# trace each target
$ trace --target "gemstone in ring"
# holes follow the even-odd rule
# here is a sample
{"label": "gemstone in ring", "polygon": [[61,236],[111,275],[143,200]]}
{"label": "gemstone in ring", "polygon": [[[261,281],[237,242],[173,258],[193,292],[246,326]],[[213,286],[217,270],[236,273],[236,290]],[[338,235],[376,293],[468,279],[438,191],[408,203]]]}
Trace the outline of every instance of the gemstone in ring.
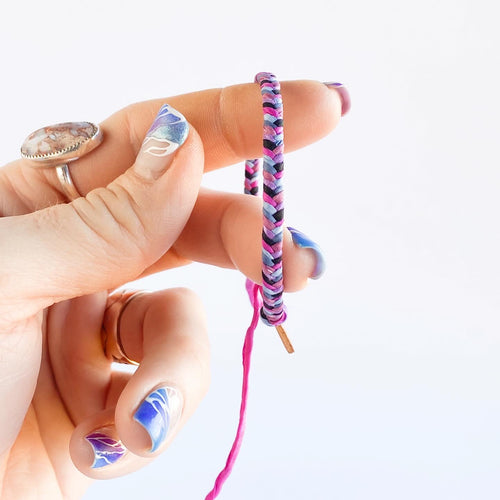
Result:
{"label": "gemstone in ring", "polygon": [[30,134],[23,143],[21,149],[21,155],[31,167],[46,168],[51,167],[56,169],[57,175],[64,193],[72,200],[80,196],[73,183],[69,170],[68,163],[76,160],[94,149],[102,143],[103,136],[99,126],[89,122],[67,122],[41,128]]}

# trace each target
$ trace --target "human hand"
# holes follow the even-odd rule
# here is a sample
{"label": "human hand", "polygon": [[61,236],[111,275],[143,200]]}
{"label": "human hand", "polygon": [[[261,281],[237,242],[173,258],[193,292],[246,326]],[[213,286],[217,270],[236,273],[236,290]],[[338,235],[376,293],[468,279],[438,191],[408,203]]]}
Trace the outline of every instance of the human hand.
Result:
{"label": "human hand", "polygon": [[[122,317],[121,336],[126,354],[142,363],[134,375],[111,372],[111,362],[103,353],[101,333],[109,291],[139,276],[196,261],[237,268],[254,281],[260,282],[260,204],[251,197],[199,189],[202,173],[260,155],[262,118],[258,85],[248,84],[132,105],[102,123],[105,140],[100,148],[70,165],[73,179],[83,197],[67,204],[53,169],[33,169],[20,159],[0,169],[0,252],[3,261],[0,283],[0,399],[5,405],[0,417],[1,474],[5,498],[19,498],[35,484],[42,498],[79,497],[88,482],[74,466],[91,478],[113,477],[135,470],[165,449],[201,399],[208,385],[208,347],[202,309],[194,295],[186,290],[175,290],[140,296],[130,303]],[[327,134],[338,123],[342,104],[338,94],[317,82],[286,82],[281,86],[286,115],[286,150],[300,148]],[[158,162],[139,152],[141,143],[158,109],[165,101],[183,113],[191,124],[188,138],[169,163],[167,172],[150,171]],[[145,396],[165,384],[181,393],[180,418],[154,452],[150,434],[133,417]],[[317,253],[297,247],[287,232],[284,243],[284,278],[286,290],[298,290],[318,270]],[[98,430],[121,442],[127,449],[113,465],[93,468],[95,458],[86,436]]]}

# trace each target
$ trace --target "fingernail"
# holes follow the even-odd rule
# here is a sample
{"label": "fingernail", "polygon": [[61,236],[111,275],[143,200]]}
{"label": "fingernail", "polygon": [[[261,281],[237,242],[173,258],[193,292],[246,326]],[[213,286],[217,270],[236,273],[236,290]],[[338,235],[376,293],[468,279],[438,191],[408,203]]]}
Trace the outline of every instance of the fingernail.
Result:
{"label": "fingernail", "polygon": [[316,243],[303,233],[291,227],[288,227],[292,237],[293,242],[296,246],[300,248],[309,249],[313,250],[314,255],[315,259],[315,267],[311,276],[309,276],[313,279],[319,279],[324,272],[326,265],[324,257],[322,252],[320,248]]}
{"label": "fingernail", "polygon": [[339,95],[341,99],[342,103],[342,108],[341,113],[343,117],[351,108],[351,102],[350,95],[346,87],[342,83],[334,82],[324,82],[325,85],[330,88],[336,90]]}
{"label": "fingernail", "polygon": [[171,387],[165,386],[155,390],[148,395],[140,405],[135,413],[133,418],[146,429],[151,439],[151,444],[150,452],[156,451],[165,441],[170,431],[174,428],[180,417],[182,409],[182,397],[179,391]]}
{"label": "fingernail", "polygon": [[155,179],[162,175],[168,169],[172,162],[173,158],[173,154],[185,141],[189,132],[189,126],[187,121],[182,114],[167,104],[164,104],[161,108],[152,125],[146,135],[136,160],[135,167],[136,171],[141,175],[145,177],[151,177]]}
{"label": "fingernail", "polygon": [[94,454],[94,461],[91,467],[94,468],[100,468],[114,464],[124,455],[127,450],[120,441],[112,438],[106,433],[99,430],[88,435],[84,438],[91,444]]}

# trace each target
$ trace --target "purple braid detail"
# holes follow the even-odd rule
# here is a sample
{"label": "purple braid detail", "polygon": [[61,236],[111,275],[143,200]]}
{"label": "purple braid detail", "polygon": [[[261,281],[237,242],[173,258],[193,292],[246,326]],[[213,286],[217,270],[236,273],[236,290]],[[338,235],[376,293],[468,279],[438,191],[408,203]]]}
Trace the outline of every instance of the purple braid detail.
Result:
{"label": "purple braid detail", "polygon": [[[283,290],[282,255],[283,221],[284,210],[282,177],[284,164],[283,159],[283,108],[279,82],[273,74],[265,72],[256,74],[255,81],[260,85],[263,102],[263,113],[264,117],[263,132],[263,191],[262,274],[263,279],[262,292],[263,304],[260,314],[264,323],[270,326],[276,326],[284,322],[286,318],[286,311],[282,298]],[[257,180],[259,165],[259,160],[247,160],[245,164],[245,193],[258,195],[258,184]]]}
{"label": "purple braid detail", "polygon": [[251,160],[246,160],[245,165],[245,173],[244,194],[258,195],[258,176],[259,172],[260,160],[258,159]]}

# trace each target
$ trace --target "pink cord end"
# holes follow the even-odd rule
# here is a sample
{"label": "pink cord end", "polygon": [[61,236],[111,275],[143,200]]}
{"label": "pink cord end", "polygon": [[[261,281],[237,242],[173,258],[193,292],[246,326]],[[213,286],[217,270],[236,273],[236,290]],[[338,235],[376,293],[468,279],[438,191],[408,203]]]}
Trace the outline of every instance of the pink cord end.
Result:
{"label": "pink cord end", "polygon": [[250,301],[253,307],[253,315],[251,323],[246,333],[242,354],[243,372],[242,391],[239,421],[235,438],[224,468],[217,477],[213,488],[206,497],[205,500],[212,500],[216,498],[221,490],[223,485],[230,475],[236,461],[243,440],[245,428],[247,400],[248,398],[248,384],[254,333],[258,324],[262,302],[260,291],[260,286],[246,279],[246,289],[249,295]]}

